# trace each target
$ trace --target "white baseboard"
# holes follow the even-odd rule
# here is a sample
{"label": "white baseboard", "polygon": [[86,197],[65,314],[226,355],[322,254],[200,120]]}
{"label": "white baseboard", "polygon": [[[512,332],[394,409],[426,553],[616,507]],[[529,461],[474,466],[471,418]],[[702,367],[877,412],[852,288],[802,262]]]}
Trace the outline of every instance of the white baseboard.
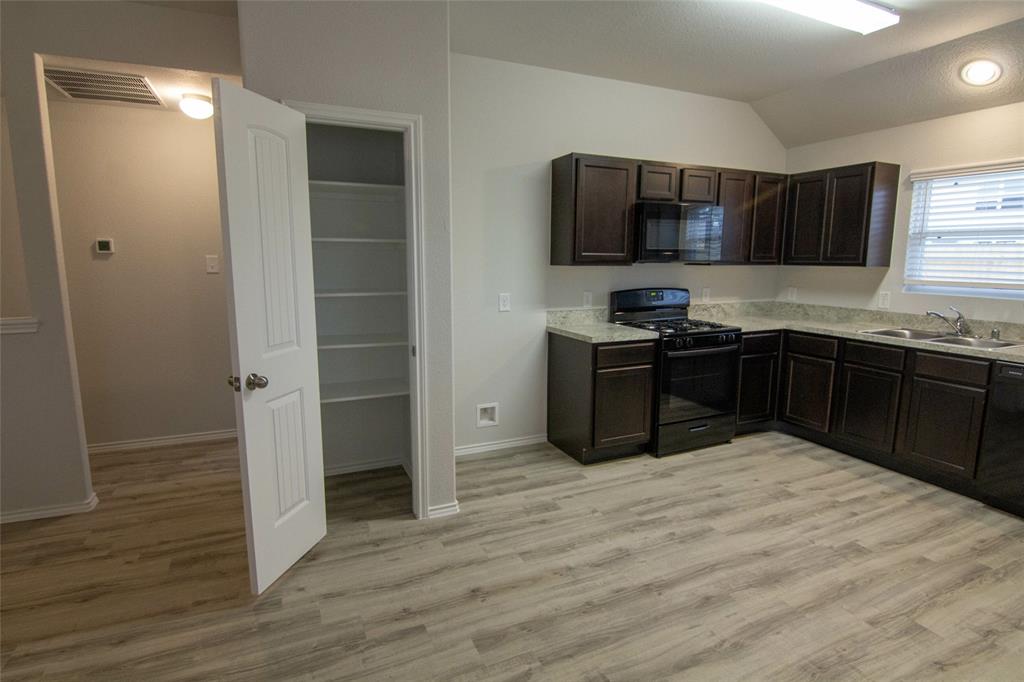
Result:
{"label": "white baseboard", "polygon": [[457,500],[450,503],[428,507],[427,514],[427,519],[435,519],[458,514],[460,510],[458,501]]}
{"label": "white baseboard", "polygon": [[224,440],[238,437],[235,429],[223,430],[166,436],[92,444],[88,445],[89,454],[99,454],[157,447],[194,444]]}
{"label": "white baseboard", "polygon": [[98,505],[98,498],[94,492],[89,498],[82,502],[69,504],[47,506],[0,513],[0,523],[8,523],[76,514],[92,511]]}
{"label": "white baseboard", "polygon": [[341,464],[329,466],[325,464],[324,471],[324,476],[331,476],[377,469],[398,466],[404,466],[403,461],[399,458],[393,457],[370,460],[348,464]]}
{"label": "white baseboard", "polygon": [[535,435],[489,442],[455,447],[455,456],[460,457],[516,447],[535,445],[547,442],[547,434],[535,434]]}

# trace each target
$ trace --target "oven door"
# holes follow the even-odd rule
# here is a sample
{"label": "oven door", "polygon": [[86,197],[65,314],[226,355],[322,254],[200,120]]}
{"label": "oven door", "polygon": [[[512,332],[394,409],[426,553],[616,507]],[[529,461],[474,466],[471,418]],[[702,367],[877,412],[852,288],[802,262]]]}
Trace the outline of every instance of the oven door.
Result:
{"label": "oven door", "polygon": [[663,352],[660,373],[658,421],[661,425],[725,414],[734,414],[736,409],[739,348],[738,344],[699,349]]}

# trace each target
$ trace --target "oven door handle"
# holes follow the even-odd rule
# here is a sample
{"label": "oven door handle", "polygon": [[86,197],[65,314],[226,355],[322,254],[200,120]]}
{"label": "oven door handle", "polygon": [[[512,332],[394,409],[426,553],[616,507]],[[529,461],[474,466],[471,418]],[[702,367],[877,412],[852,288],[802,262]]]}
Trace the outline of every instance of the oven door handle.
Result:
{"label": "oven door handle", "polygon": [[668,358],[676,358],[700,355],[710,355],[737,352],[739,348],[738,344],[722,347],[715,347],[703,349],[697,349],[682,351],[666,352],[665,355]]}

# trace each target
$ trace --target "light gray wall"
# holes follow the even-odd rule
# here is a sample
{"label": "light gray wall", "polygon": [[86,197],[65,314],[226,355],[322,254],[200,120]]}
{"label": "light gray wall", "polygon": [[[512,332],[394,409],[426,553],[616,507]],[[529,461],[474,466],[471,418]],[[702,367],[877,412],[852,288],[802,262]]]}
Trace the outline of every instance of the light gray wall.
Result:
{"label": "light gray wall", "polygon": [[[640,286],[686,286],[697,292],[708,286],[715,301],[775,296],[778,267],[685,266],[674,264],[621,267],[570,267],[549,265],[550,160],[572,151],[775,171],[785,170],[785,150],[747,103],[458,54],[452,54],[453,198],[455,274],[455,403],[456,445],[463,446],[545,434],[546,359],[545,316],[546,308],[582,306],[584,290],[592,292],[594,305],[606,306],[610,290]],[[476,428],[476,404],[499,401],[499,426]],[[512,312],[498,313],[498,293],[512,294]]]}
{"label": "light gray wall", "polygon": [[286,99],[422,115],[423,119],[423,181],[426,241],[424,245],[426,286],[424,294],[427,344],[423,357],[428,369],[424,395],[429,413],[426,428],[429,480],[426,501],[434,508],[455,500],[454,462],[452,439],[451,241],[450,222],[449,143],[448,8],[445,2],[297,2],[241,2],[238,9],[245,86],[272,99]]}
{"label": "light gray wall", "polygon": [[16,199],[5,101],[0,97],[0,132],[2,136],[0,143],[0,260],[0,317],[23,317],[31,314],[31,308],[26,277],[21,235],[21,228]]}
{"label": "light gray wall", "polygon": [[[180,112],[84,103],[50,101],[50,116],[65,259],[87,438],[93,444],[235,429],[233,394],[223,382],[230,369],[224,275],[205,273],[205,254],[221,255],[222,245],[213,119],[193,120]],[[95,238],[112,237],[117,253],[107,256],[94,253]]]}
{"label": "light gray wall", "polygon": [[876,305],[878,291],[891,292],[891,310],[918,313],[953,305],[959,308],[970,318],[1024,323],[1024,302],[993,298],[938,296],[902,292],[912,188],[906,177],[912,171],[1024,157],[1024,102],[791,148],[787,154],[787,170],[791,173],[872,160],[901,164],[901,181],[897,202],[891,267],[887,268],[790,267],[781,269],[778,297],[785,298],[787,286],[797,287],[798,301],[853,307],[871,308]]}
{"label": "light gray wall", "polygon": [[11,136],[11,152],[32,314],[41,321],[38,333],[8,336],[3,339],[0,456],[2,475],[0,511],[7,514],[48,507],[71,507],[87,502],[92,496],[67,293],[64,276],[60,221],[56,202],[46,100],[41,97],[41,53],[229,73],[238,73],[237,23],[231,18],[132,3],[82,2],[56,3],[4,2],[0,8],[0,60],[3,64],[2,83]]}

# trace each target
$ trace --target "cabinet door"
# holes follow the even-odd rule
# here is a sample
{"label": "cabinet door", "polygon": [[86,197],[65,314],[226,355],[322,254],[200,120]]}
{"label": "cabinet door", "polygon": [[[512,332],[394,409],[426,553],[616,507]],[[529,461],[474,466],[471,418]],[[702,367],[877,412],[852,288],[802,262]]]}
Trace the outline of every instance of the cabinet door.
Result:
{"label": "cabinet door", "polygon": [[581,262],[631,263],[633,259],[633,238],[637,164],[631,160],[597,157],[577,157],[575,236],[575,260]]}
{"label": "cabinet door", "polygon": [[785,213],[787,180],[785,175],[757,174],[755,180],[755,194],[751,234],[750,263],[779,263],[781,259],[781,247]]}
{"label": "cabinet door", "polygon": [[782,418],[786,421],[824,433],[828,432],[832,407],[835,360],[812,357],[794,354],[786,354],[786,381],[783,393]]}
{"label": "cabinet door", "polygon": [[659,164],[642,163],[640,167],[640,198],[647,200],[658,200],[677,201],[679,196],[679,182],[680,172],[677,167]]}
{"label": "cabinet door", "polygon": [[774,420],[778,357],[776,353],[765,354],[741,356],[739,366],[739,382],[737,408],[737,423],[742,424]]}
{"label": "cabinet door", "polygon": [[872,170],[872,164],[836,169],[830,172],[828,186],[828,214],[825,232],[823,261],[827,263],[859,264],[864,262],[868,222],[868,208]]}
{"label": "cabinet door", "polygon": [[681,197],[682,202],[698,202],[715,203],[718,184],[718,172],[714,169],[697,169],[689,168],[682,171],[681,184],[682,182]]}
{"label": "cabinet door", "polygon": [[723,208],[723,227],[721,261],[726,262],[741,263],[749,260],[751,232],[754,204],[754,173],[739,171],[722,171],[719,175],[718,205]]}
{"label": "cabinet door", "polygon": [[851,364],[844,364],[842,369],[834,435],[838,438],[883,452],[892,454],[899,412],[899,400],[903,374]]}
{"label": "cabinet door", "polygon": [[826,215],[826,204],[828,180],[827,170],[791,176],[790,180],[786,224],[786,245],[784,256],[784,263],[817,263],[821,261],[824,226]]}
{"label": "cabinet door", "polygon": [[653,394],[653,365],[643,365],[617,368],[602,369],[595,371],[594,396],[594,448],[626,444],[647,442],[650,438]]}
{"label": "cabinet door", "polygon": [[935,469],[969,478],[974,478],[987,390],[980,388],[973,388],[915,376],[913,382],[907,419],[903,453]]}

